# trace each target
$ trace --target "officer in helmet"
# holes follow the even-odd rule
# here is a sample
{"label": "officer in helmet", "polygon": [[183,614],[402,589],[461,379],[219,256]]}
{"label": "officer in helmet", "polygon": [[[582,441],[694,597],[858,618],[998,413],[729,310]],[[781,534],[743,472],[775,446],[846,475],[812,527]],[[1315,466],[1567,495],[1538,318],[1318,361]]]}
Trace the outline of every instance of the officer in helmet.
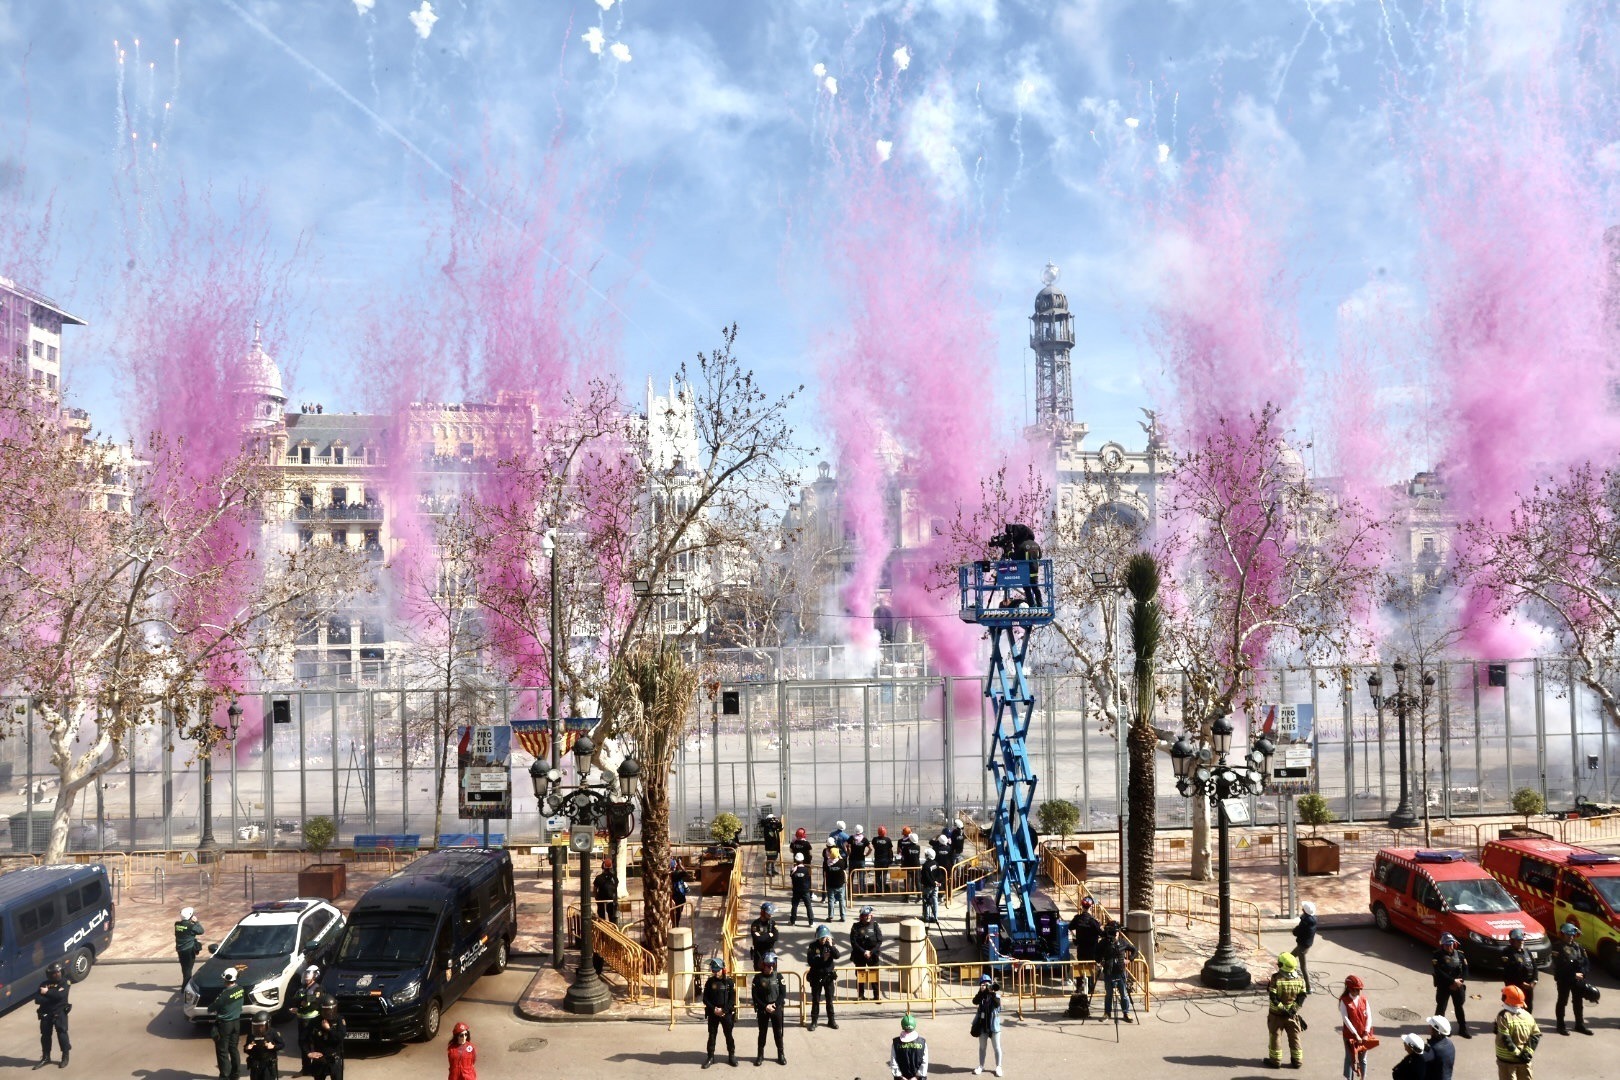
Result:
{"label": "officer in helmet", "polygon": [[249,1030],[244,1040],[243,1053],[247,1062],[250,1080],[276,1080],[278,1075],[279,1055],[283,1045],[283,1037],[270,1025],[270,1013],[265,1010],[257,1010],[252,1014]]}
{"label": "officer in helmet", "polygon": [[1447,1002],[1452,1004],[1455,1016],[1457,1034],[1463,1038],[1471,1037],[1465,1017],[1466,979],[1469,973],[1466,955],[1461,950],[1457,939],[1451,933],[1443,933],[1440,939],[1440,946],[1433,955],[1433,979],[1436,995],[1435,1015],[1444,1016]]}
{"label": "officer in helmet", "polygon": [[734,1068],[737,1064],[734,1030],[737,1013],[737,994],[735,981],[725,973],[725,965],[719,957],[708,960],[709,975],[703,986],[702,997],[708,1034],[707,1055],[703,1065],[705,1069],[713,1065],[717,1034],[723,1030],[729,1063]]}
{"label": "officer in helmet", "polygon": [[857,921],[850,931],[852,963],[857,967],[857,999],[864,999],[869,984],[872,990],[874,1000],[881,1000],[881,973],[878,969],[882,963],[883,934],[874,917],[874,908],[868,904],[860,909]]}
{"label": "officer in helmet", "polygon": [[1509,949],[1503,960],[1503,984],[1517,986],[1524,993],[1527,1009],[1533,1010],[1534,989],[1540,975],[1533,958],[1524,948],[1524,930],[1514,927],[1509,933]]}
{"label": "officer in helmet", "polygon": [[1555,1008],[1556,1029],[1560,1035],[1568,1035],[1565,1024],[1566,1004],[1573,1002],[1576,1032],[1588,1035],[1593,1034],[1584,1022],[1584,1008],[1587,977],[1590,971],[1590,957],[1579,943],[1580,929],[1572,920],[1561,927],[1561,941],[1553,949],[1552,966],[1557,992]]}
{"label": "officer in helmet", "polygon": [[344,1066],[344,1042],[346,1035],[346,1024],[339,1014],[336,999],[329,994],[322,993],[319,1000],[319,1018],[312,1033],[314,1046],[310,1055],[312,1070],[311,1075],[318,1080],[343,1080]]}
{"label": "officer in helmet", "polygon": [[779,936],[779,931],[774,921],[774,905],[768,902],[761,904],[759,916],[750,923],[749,930],[751,946],[751,961],[756,970],[760,969],[765,955],[774,952]]}
{"label": "officer in helmet", "polygon": [[766,862],[766,874],[767,878],[776,876],[781,849],[781,839],[784,827],[781,818],[773,813],[762,814],[758,824],[761,832]]}
{"label": "officer in helmet", "polygon": [[828,1028],[838,1029],[834,1011],[834,993],[836,981],[836,965],[840,952],[833,943],[830,926],[822,925],[816,929],[815,939],[807,949],[807,973],[805,978],[811,989],[811,1014],[809,1028],[812,1032],[818,1025],[821,1003],[825,1002]]}
{"label": "officer in helmet", "polygon": [[785,1004],[785,984],[777,969],[777,955],[773,952],[761,958],[760,970],[752,979],[751,996],[758,1023],[758,1038],[755,1066],[762,1065],[768,1031],[774,1034],[778,1064],[786,1065],[783,1041]]}
{"label": "officer in helmet", "polygon": [[290,1005],[297,1022],[297,1036],[301,1065],[298,1075],[312,1075],[310,1052],[313,1047],[313,1034],[319,1019],[319,1004],[322,993],[319,982],[320,970],[316,965],[310,964],[303,970],[301,982],[290,996]]}
{"label": "officer in helmet", "polygon": [[59,1067],[65,1068],[68,1064],[71,1045],[68,1032],[69,988],[61,963],[52,963],[47,967],[44,981],[35,993],[36,1009],[39,1021],[42,1055],[36,1069],[49,1065],[53,1030],[61,1055]]}
{"label": "officer in helmet", "polygon": [[182,975],[181,990],[191,981],[195,960],[201,949],[200,937],[205,932],[203,926],[195,917],[194,909],[188,906],[181,909],[179,918],[174,925],[175,948],[178,957]]}
{"label": "officer in helmet", "polygon": [[213,1033],[219,1077],[229,1080],[239,1077],[241,1069],[240,1046],[240,1025],[245,999],[245,991],[238,983],[235,968],[226,968],[222,975],[224,984],[214,1001],[212,1009],[214,1017]]}

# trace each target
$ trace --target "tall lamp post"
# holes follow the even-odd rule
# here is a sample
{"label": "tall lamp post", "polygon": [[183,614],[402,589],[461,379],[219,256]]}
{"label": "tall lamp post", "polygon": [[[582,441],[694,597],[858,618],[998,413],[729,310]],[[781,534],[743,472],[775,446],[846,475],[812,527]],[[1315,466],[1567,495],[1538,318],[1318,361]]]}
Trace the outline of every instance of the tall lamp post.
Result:
{"label": "tall lamp post", "polygon": [[633,756],[626,756],[614,772],[598,773],[599,780],[591,781],[591,761],[597,748],[588,734],[581,735],[572,749],[579,782],[574,788],[563,787],[561,770],[541,768],[539,761],[530,767],[530,778],[543,814],[567,816],[570,823],[570,847],[579,854],[581,944],[578,966],[563,1002],[564,1011],[587,1016],[607,1010],[613,1002],[610,988],[596,973],[594,962],[593,913],[590,860],[597,825],[607,823],[611,835],[628,835],[632,829],[633,800],[639,794],[640,766]]}
{"label": "tall lamp post", "polygon": [[1206,746],[1183,731],[1170,750],[1178,789],[1184,797],[1205,797],[1217,815],[1219,875],[1219,939],[1215,952],[1202,967],[1201,980],[1204,985],[1223,990],[1241,990],[1251,985],[1251,976],[1232,943],[1229,827],[1225,800],[1261,792],[1269,760],[1276,748],[1263,734],[1255,739],[1243,761],[1235,766],[1226,761],[1235,731],[1227,713],[1217,716],[1211,726],[1211,746]]}
{"label": "tall lamp post", "polygon": [[212,809],[212,753],[221,742],[234,740],[238,733],[243,711],[234,696],[227,710],[228,727],[222,728],[209,719],[193,730],[176,732],[183,738],[197,743],[199,747],[201,792],[201,805],[200,835],[197,847],[199,862],[211,862],[218,846],[213,832]]}
{"label": "tall lamp post", "polygon": [[1398,723],[1400,796],[1397,807],[1388,820],[1389,828],[1404,829],[1415,827],[1420,823],[1411,805],[1408,769],[1408,743],[1407,720],[1409,712],[1417,711],[1420,716],[1425,715],[1430,702],[1431,691],[1436,681],[1433,673],[1425,673],[1421,681],[1421,688],[1415,692],[1407,685],[1407,665],[1398,659],[1392,666],[1396,682],[1396,692],[1386,697],[1382,692],[1383,680],[1377,669],[1367,677],[1367,682],[1381,726],[1385,705],[1395,709]]}

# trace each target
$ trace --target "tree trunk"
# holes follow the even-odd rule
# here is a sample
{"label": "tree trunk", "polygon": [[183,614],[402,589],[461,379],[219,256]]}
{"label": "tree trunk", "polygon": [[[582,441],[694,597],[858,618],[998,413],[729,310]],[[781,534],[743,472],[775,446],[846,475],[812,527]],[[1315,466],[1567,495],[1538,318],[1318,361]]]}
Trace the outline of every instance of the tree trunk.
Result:
{"label": "tree trunk", "polygon": [[1192,801],[1192,826],[1191,879],[1197,881],[1213,881],[1212,865],[1209,809],[1207,799],[1195,796]]}
{"label": "tree trunk", "polygon": [[448,693],[446,697],[446,706],[443,712],[439,711],[437,699],[439,695],[435,694],[435,726],[438,736],[439,745],[434,802],[434,824],[430,844],[437,845],[438,839],[442,834],[442,820],[444,789],[444,781],[446,777],[448,750],[453,732],[449,723]]}
{"label": "tree trunk", "polygon": [[1129,806],[1128,836],[1130,853],[1130,893],[1126,910],[1152,910],[1154,906],[1154,846],[1156,830],[1156,781],[1155,764],[1157,737],[1151,723],[1151,716],[1137,716],[1129,732]]}
{"label": "tree trunk", "polygon": [[642,872],[644,908],[641,943],[653,956],[660,967],[665,964],[673,904],[670,880],[670,807],[668,769],[650,768],[643,771],[641,830],[643,849]]}

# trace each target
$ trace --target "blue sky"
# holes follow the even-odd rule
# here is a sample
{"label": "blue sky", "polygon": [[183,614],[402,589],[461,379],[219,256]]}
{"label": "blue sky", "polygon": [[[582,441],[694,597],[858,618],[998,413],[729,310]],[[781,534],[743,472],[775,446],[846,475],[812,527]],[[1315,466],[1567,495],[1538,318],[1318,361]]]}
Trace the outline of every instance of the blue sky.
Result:
{"label": "blue sky", "polygon": [[[1142,226],[1143,191],[1177,182],[1183,163],[1237,153],[1267,162],[1287,200],[1290,271],[1299,280],[1307,360],[1329,354],[1337,328],[1376,285],[1399,297],[1416,288],[1413,176],[1389,122],[1388,100],[1537,64],[1591,12],[1564,0],[755,0],[479,0],[442,0],[427,18],[420,0],[113,0],[60,4],[38,0],[0,8],[8,99],[3,152],[26,161],[30,197],[51,199],[59,234],[48,280],[35,283],[94,324],[68,340],[71,393],[116,427],[117,381],[106,356],[117,307],[116,233],[130,205],[127,130],[162,115],[162,148],[143,173],[145,198],[159,205],[180,181],[230,202],[238,192],[263,192],[272,243],[284,253],[305,242],[291,345],[292,398],[359,409],[352,365],[358,311],[417,276],[450,197],[443,170],[488,148],[511,169],[535,168],[560,120],[570,156],[615,192],[585,229],[576,267],[612,299],[600,315],[620,322],[626,378],[665,377],[736,319],[746,354],[779,389],[807,378],[834,311],[811,244],[786,245],[789,230],[826,207],[827,110],[862,110],[870,74],[905,47],[892,164],[928,175],[943,208],[984,238],[973,272],[995,315],[997,382],[1009,388],[1027,384],[1026,316],[1045,261],[1057,261],[1077,313],[1076,410],[1098,437],[1140,442],[1136,413],[1164,384],[1147,341],[1153,239]],[[125,50],[125,88],[134,110],[120,122],[115,39]],[[1001,404],[1017,420],[1030,405],[1010,389]]]}

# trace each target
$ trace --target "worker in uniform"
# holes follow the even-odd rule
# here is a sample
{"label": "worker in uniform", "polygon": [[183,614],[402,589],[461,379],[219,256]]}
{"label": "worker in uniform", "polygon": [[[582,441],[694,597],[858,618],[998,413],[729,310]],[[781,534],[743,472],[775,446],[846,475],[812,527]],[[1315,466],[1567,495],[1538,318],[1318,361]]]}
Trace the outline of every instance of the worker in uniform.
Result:
{"label": "worker in uniform", "polygon": [[864,825],[857,824],[848,844],[848,869],[853,870],[864,869],[867,865],[871,850],[871,841],[864,835]]}
{"label": "worker in uniform", "polygon": [[759,821],[766,863],[765,873],[767,878],[774,877],[777,873],[781,849],[781,839],[784,827],[781,818],[774,814],[765,814]]}
{"label": "worker in uniform", "polygon": [[596,902],[596,918],[605,920],[610,923],[618,925],[618,880],[611,860],[603,859],[599,873],[593,880],[593,897]]}
{"label": "worker in uniform", "polygon": [[760,915],[750,923],[749,929],[751,948],[750,952],[751,962],[755,969],[759,970],[766,955],[774,952],[780,934],[774,920],[774,906],[769,902],[761,904]]}
{"label": "worker in uniform", "polygon": [[850,838],[845,821],[840,820],[835,823],[835,828],[829,835],[828,839],[837,846],[846,859],[848,855],[848,845]]}
{"label": "worker in uniform", "polygon": [[1291,1068],[1302,1068],[1303,1057],[1299,1011],[1308,994],[1303,978],[1299,974],[1297,961],[1290,952],[1278,955],[1277,968],[1270,981],[1267,1023],[1269,1038],[1266,1066],[1277,1069],[1281,1065],[1280,1036],[1286,1034],[1289,1047]]}
{"label": "worker in uniform", "polygon": [[269,1011],[256,1010],[251,1017],[249,1030],[244,1040],[243,1053],[247,1063],[249,1080],[276,1080],[278,1075],[279,1057],[283,1044],[282,1036],[271,1026]]}
{"label": "worker in uniform", "polygon": [[813,848],[812,843],[808,840],[806,828],[799,828],[795,830],[794,838],[790,841],[789,848],[791,854],[804,856],[804,862],[809,863]]}
{"label": "worker in uniform", "polygon": [[1440,939],[1440,947],[1432,954],[1433,979],[1436,995],[1435,1015],[1444,1015],[1447,1002],[1451,1002],[1455,1013],[1456,1031],[1459,1037],[1471,1038],[1465,1017],[1466,985],[1468,966],[1465,954],[1459,949],[1457,939],[1451,933],[1443,933]]}
{"label": "worker in uniform", "polygon": [[703,986],[702,998],[708,1033],[706,1058],[703,1067],[708,1068],[713,1064],[717,1035],[720,1031],[724,1032],[729,1064],[733,1067],[737,1065],[734,1030],[737,1013],[737,996],[735,981],[724,972],[724,964],[720,958],[712,958],[708,961],[709,975]]}
{"label": "worker in uniform", "polygon": [[447,1046],[447,1080],[477,1080],[476,1066],[477,1058],[477,1049],[471,1038],[470,1027],[464,1022],[459,1022],[454,1026],[451,1038]]}
{"label": "worker in uniform", "polygon": [[1527,1009],[1533,1012],[1535,986],[1539,978],[1539,971],[1532,956],[1524,950],[1524,930],[1516,927],[1509,932],[1509,949],[1503,960],[1503,984],[1517,986],[1524,994]]}
{"label": "worker in uniform", "polygon": [[892,1040],[889,1064],[893,1080],[927,1080],[929,1062],[926,1039],[918,1032],[916,1019],[909,1011],[901,1019],[901,1034]]}
{"label": "worker in uniform", "polygon": [[1455,1047],[1450,1038],[1451,1028],[1448,1020],[1444,1017],[1432,1016],[1426,1020],[1430,1033],[1425,1050],[1425,1080],[1452,1080],[1455,1061]]}
{"label": "worker in uniform", "polygon": [[883,934],[880,927],[874,918],[874,909],[869,905],[860,908],[857,921],[850,931],[852,963],[859,969],[857,973],[857,999],[864,999],[868,985],[871,986],[874,1000],[881,1000],[881,974],[876,970],[882,963]]}
{"label": "worker in uniform", "polygon": [[49,1065],[53,1032],[62,1056],[58,1063],[59,1068],[65,1068],[69,1060],[71,1045],[68,1028],[68,1015],[71,1010],[69,999],[69,985],[61,963],[52,963],[46,968],[45,979],[36,992],[35,1001],[39,1024],[42,1053],[36,1069]]}
{"label": "worker in uniform", "polygon": [[339,1014],[336,999],[329,994],[322,994],[319,1007],[320,1017],[313,1032],[314,1048],[312,1055],[312,1075],[318,1080],[343,1080],[344,1068],[344,1046],[346,1035],[346,1024]]}
{"label": "worker in uniform", "polygon": [[832,940],[831,928],[826,925],[817,926],[814,939],[808,948],[806,980],[811,988],[812,1002],[809,1029],[813,1031],[817,1026],[821,1002],[825,1001],[828,1028],[834,1029],[838,1027],[834,1013],[834,995],[836,980],[836,964],[840,954]]}
{"label": "worker in uniform", "polygon": [[792,896],[791,901],[790,926],[796,925],[797,913],[802,902],[807,916],[807,924],[813,924],[813,911],[811,895],[811,872],[803,854],[793,853],[793,865],[789,873]]}
{"label": "worker in uniform", "polygon": [[951,843],[951,865],[953,866],[962,859],[965,849],[965,828],[960,818],[954,818],[948,833]]}
{"label": "worker in uniform", "polygon": [[1080,909],[1070,924],[1070,937],[1074,951],[1074,960],[1081,962],[1095,962],[1098,958],[1098,947],[1102,931],[1102,925],[1093,913],[1094,901],[1092,897],[1086,896],[1081,899]]}
{"label": "worker in uniform", "polygon": [[846,893],[847,863],[842,850],[837,844],[833,837],[829,837],[823,856],[824,885],[827,905],[827,918],[829,922],[834,920],[833,910],[836,903],[839,921],[846,918]]}
{"label": "worker in uniform", "polygon": [[174,925],[174,941],[182,976],[181,986],[182,990],[191,980],[196,957],[201,950],[200,936],[205,932],[203,926],[195,917],[195,910],[189,906],[181,909],[179,918]]}
{"label": "worker in uniform", "polygon": [[930,922],[938,923],[938,908],[940,896],[947,883],[946,871],[939,863],[933,850],[923,852],[924,865],[919,874],[922,893],[922,920],[925,925]]}
{"label": "worker in uniform", "polygon": [[1523,994],[1516,986],[1504,986],[1502,993],[1503,1008],[1498,1014],[1495,1024],[1495,1049],[1499,1080],[1533,1080],[1531,1063],[1541,1037],[1541,1032],[1534,1019],[1526,1009]]}
{"label": "worker in uniform", "polygon": [[1590,958],[1585,949],[1578,943],[1580,929],[1574,922],[1566,922],[1561,929],[1561,942],[1553,949],[1552,966],[1557,992],[1555,1015],[1558,1033],[1566,1036],[1565,1017],[1566,1003],[1572,999],[1575,1019],[1575,1031],[1591,1036],[1592,1032],[1584,1023],[1584,992],[1586,988],[1586,979],[1590,971]]}
{"label": "worker in uniform", "polygon": [[931,847],[937,861],[948,871],[952,864],[951,846],[951,840],[948,832],[943,827],[931,843]]}
{"label": "worker in uniform", "polygon": [[768,1031],[774,1034],[778,1065],[786,1065],[783,1041],[785,1002],[785,984],[777,969],[776,953],[768,953],[762,958],[761,969],[752,979],[751,996],[758,1023],[758,1038],[755,1065],[762,1065]]}
{"label": "worker in uniform", "polygon": [[319,983],[320,969],[312,963],[304,969],[301,983],[290,996],[290,1004],[297,1023],[298,1046],[301,1058],[301,1066],[298,1075],[311,1075],[310,1053],[313,1045],[313,1032],[319,1020],[319,1005],[321,990]]}
{"label": "worker in uniform", "polygon": [[872,864],[879,871],[876,875],[878,893],[886,893],[889,889],[889,869],[894,863],[894,841],[888,835],[886,827],[880,825],[872,842]]}
{"label": "worker in uniform", "polygon": [[901,869],[912,871],[904,876],[906,880],[905,891],[921,890],[916,881],[916,870],[921,864],[921,844],[920,839],[909,826],[904,826],[897,844]]}
{"label": "worker in uniform", "polygon": [[213,1007],[214,1020],[212,1033],[216,1053],[219,1080],[238,1080],[241,1070],[240,1045],[240,1023],[246,991],[237,984],[237,971],[233,968],[226,968],[223,973],[224,985],[215,999]]}

